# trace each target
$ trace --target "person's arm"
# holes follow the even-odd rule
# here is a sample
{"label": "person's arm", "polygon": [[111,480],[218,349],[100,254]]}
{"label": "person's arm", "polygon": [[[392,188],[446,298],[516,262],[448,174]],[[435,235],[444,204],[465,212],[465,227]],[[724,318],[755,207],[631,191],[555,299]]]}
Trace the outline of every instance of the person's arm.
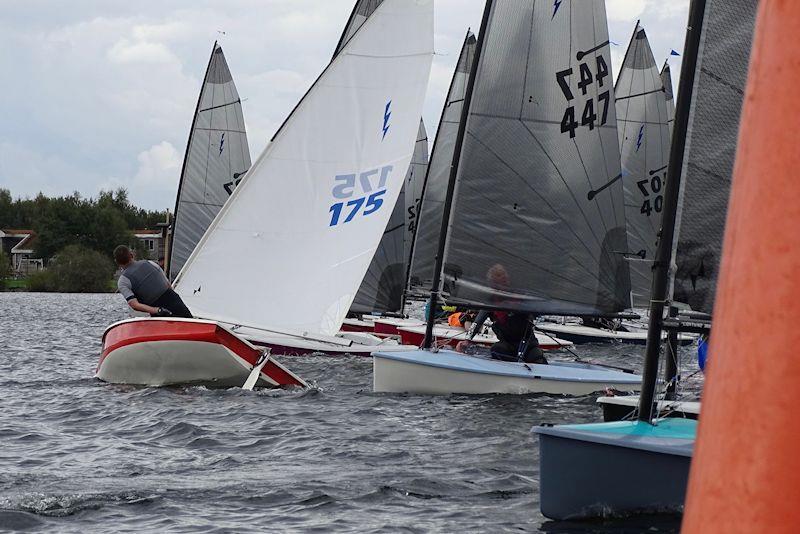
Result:
{"label": "person's arm", "polygon": [[154,315],[160,313],[161,309],[138,302],[137,298],[133,298],[127,301],[129,306],[134,310],[141,312],[148,313]]}

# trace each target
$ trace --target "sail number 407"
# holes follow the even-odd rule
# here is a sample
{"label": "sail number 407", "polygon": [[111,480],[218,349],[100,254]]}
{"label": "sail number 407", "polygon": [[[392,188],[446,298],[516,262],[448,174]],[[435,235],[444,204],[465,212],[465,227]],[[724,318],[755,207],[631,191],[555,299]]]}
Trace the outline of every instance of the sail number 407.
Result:
{"label": "sail number 407", "polygon": [[359,215],[367,216],[379,210],[383,204],[383,196],[386,192],[386,183],[393,167],[390,165],[359,173],[337,175],[334,179],[335,184],[332,190],[333,198],[340,200],[330,206],[329,211],[331,215],[329,226],[334,226],[350,222]]}
{"label": "sail number 407", "polygon": [[[610,101],[610,90],[598,94],[596,103],[593,98],[588,98],[579,117],[576,116],[576,110],[574,105],[566,106],[561,123],[561,132],[569,134],[570,138],[574,138],[579,127],[584,126],[592,130],[597,126],[606,125]],[[598,87],[603,88],[605,79],[609,76],[608,66],[602,55],[597,55],[594,73],[588,62],[581,62],[578,67],[580,78],[577,87],[584,96],[588,93],[589,86],[596,82]],[[571,67],[556,73],[556,80],[569,104],[574,100],[575,96],[570,86],[569,79],[575,72]],[[580,123],[576,122],[580,118]]]}

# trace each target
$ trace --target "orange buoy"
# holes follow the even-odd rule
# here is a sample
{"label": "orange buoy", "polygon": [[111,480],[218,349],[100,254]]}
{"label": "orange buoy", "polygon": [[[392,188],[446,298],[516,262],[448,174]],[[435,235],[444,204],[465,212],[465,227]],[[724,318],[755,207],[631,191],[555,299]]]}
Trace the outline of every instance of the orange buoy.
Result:
{"label": "orange buoy", "polygon": [[715,309],[708,371],[696,447],[692,464],[682,532],[766,533],[797,532],[800,527],[800,312],[800,140],[795,132],[800,109],[800,4],[797,0],[761,0],[757,21],[744,106]]}

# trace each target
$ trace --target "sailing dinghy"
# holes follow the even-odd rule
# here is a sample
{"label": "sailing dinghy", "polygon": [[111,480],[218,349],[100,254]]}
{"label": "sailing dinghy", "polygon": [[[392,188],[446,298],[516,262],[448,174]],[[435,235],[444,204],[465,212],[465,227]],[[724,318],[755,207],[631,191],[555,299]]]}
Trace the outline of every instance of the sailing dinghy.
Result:
{"label": "sailing dinghy", "polygon": [[[668,297],[680,196],[685,194],[680,234],[689,224],[688,235],[706,234],[699,242],[690,242],[686,271],[705,266],[705,276],[694,276],[694,283],[683,285],[680,279],[675,281],[675,299],[683,291],[694,309],[701,309],[703,301],[713,302],[722,240],[715,235],[723,231],[729,186],[736,156],[736,145],[757,4],[749,0],[691,0],[690,9],[667,181],[664,193],[664,207],[653,282],[649,332],[642,386],[636,420],[591,424],[540,426],[532,429],[539,436],[541,511],[546,517],[558,520],[638,513],[673,513],[682,512],[698,421],[681,418],[657,418],[655,398],[665,307]],[[697,195],[695,206],[706,205],[703,215],[711,218],[687,220],[689,195],[692,189],[706,191],[709,195]],[[677,249],[682,250],[681,243],[683,236],[677,240]]]}
{"label": "sailing dinghy", "polygon": [[[221,387],[242,386],[256,362],[263,352],[216,322],[191,319],[137,318],[111,324],[103,334],[103,350],[96,372],[96,377],[106,382],[154,386],[193,384]],[[215,42],[209,61],[191,127],[177,196],[172,245],[168,258],[168,272],[177,273],[232,190],[239,176],[249,168],[250,162],[240,100],[222,48]],[[294,386],[305,387],[305,382],[271,358],[257,376],[256,385],[265,387]]]}
{"label": "sailing dinghy", "polygon": [[[434,257],[429,309],[436,310],[440,301],[466,309],[500,310],[535,315],[611,316],[627,307],[630,277],[619,251],[627,250],[625,222],[608,37],[603,0],[572,3],[565,10],[544,2],[517,0],[487,3],[470,70],[453,147],[443,205],[433,222],[439,221],[438,245],[429,257]],[[433,320],[429,318],[423,350],[395,354],[373,353],[374,391],[421,393],[544,393],[582,394],[610,387],[625,390],[638,389],[640,377],[600,366],[567,362],[541,366],[476,358],[449,351],[432,352]],[[428,179],[438,159],[438,135]],[[425,194],[420,229],[425,222]],[[419,233],[415,250],[422,251]]]}
{"label": "sailing dinghy", "polygon": [[[110,325],[103,334],[103,350],[96,372],[96,378],[110,383],[152,386],[187,385],[202,385],[216,387],[241,387],[264,352],[216,322],[193,319],[167,318],[149,318],[124,320]],[[263,387],[307,386],[306,382],[274,359],[270,357],[258,376],[257,385]]]}
{"label": "sailing dinghy", "polygon": [[413,155],[433,52],[433,0],[410,2],[402,0],[358,0],[330,64],[302,98],[232,194],[190,256],[176,280],[176,290],[196,316],[220,322],[254,343],[272,348],[275,353],[369,354],[373,350],[408,350],[391,340],[382,340],[368,334],[337,336],[381,239],[398,198]]}

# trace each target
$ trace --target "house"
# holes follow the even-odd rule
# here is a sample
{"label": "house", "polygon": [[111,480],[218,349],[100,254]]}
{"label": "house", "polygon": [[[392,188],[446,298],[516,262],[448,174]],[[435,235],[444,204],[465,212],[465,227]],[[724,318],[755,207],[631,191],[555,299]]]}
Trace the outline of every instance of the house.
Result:
{"label": "house", "polygon": [[143,246],[147,250],[149,255],[149,259],[162,263],[162,261],[165,256],[165,238],[163,229],[148,230],[134,230],[133,232],[135,237]]}
{"label": "house", "polygon": [[26,276],[33,272],[43,269],[44,263],[41,258],[34,258],[34,244],[36,237],[34,230],[22,229],[0,229],[0,242],[4,253],[9,257],[13,274],[19,276]]}

